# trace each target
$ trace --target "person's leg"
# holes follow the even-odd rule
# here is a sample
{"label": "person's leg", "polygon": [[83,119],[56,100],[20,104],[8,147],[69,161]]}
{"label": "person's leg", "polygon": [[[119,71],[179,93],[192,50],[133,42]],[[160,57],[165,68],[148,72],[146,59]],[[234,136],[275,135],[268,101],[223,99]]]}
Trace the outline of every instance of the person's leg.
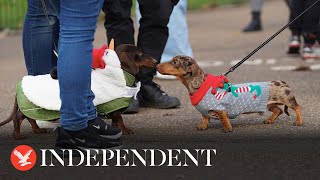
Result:
{"label": "person's leg", "polygon": [[[318,3],[312,8],[307,11],[303,17],[302,32],[304,40],[304,45],[302,57],[304,59],[312,59],[316,58],[316,54],[314,52],[314,47],[317,37],[316,33],[317,31],[317,27],[319,23],[319,16],[320,8],[320,4]],[[304,7],[307,8],[309,7],[317,1],[315,0],[306,0],[304,1],[305,5]]]}
{"label": "person's leg", "polygon": [[261,12],[264,1],[265,0],[251,0],[251,20],[249,24],[242,30],[245,32],[249,32],[262,30],[261,19]]}
{"label": "person's leg", "polygon": [[81,1],[75,0],[61,0],[60,27],[60,36],[58,68],[58,75],[60,90],[61,105],[60,116],[61,128],[58,129],[58,137],[56,141],[56,148],[59,154],[63,152],[59,151],[64,148],[108,148],[118,146],[122,144],[120,141],[111,141],[104,138],[99,134],[99,131],[93,127],[88,125],[88,121],[96,118],[96,111],[93,102],[94,96],[91,90],[91,73],[93,42],[97,19],[103,2],[102,0]]}
{"label": "person's leg", "polygon": [[59,22],[58,18],[59,12],[60,0],[56,0],[44,1],[49,16],[49,20],[46,18],[42,2],[39,0],[28,0],[28,5],[27,12],[24,24],[23,33],[23,47],[25,62],[27,69],[29,75],[39,75],[48,73],[52,67],[56,66],[57,62],[57,58],[54,54],[53,51],[55,48],[54,44],[58,45],[59,31]]}
{"label": "person's leg", "polygon": [[189,40],[189,36],[187,23],[186,19],[187,9],[187,0],[180,0],[178,4],[174,7],[172,14],[170,18],[168,26],[169,30],[169,36],[163,53],[161,57],[161,63],[169,61],[174,57],[182,54],[188,56],[193,56],[192,49]]}
{"label": "person's leg", "polygon": [[[158,61],[157,64],[160,63],[160,60],[169,35],[167,26],[174,6],[177,1],[167,0],[157,0],[153,1],[147,0],[138,0],[140,9],[141,15],[138,39],[137,46],[145,53],[150,55]],[[180,101],[176,97],[172,97],[163,92],[158,85],[153,82],[153,77],[156,73],[156,68],[149,69],[143,69],[139,72],[138,77],[142,84],[141,90],[138,97],[139,97],[140,105],[149,107],[158,108],[172,108],[180,105]]]}
{"label": "person's leg", "polygon": [[135,44],[134,41],[134,31],[133,22],[131,18],[131,11],[132,1],[130,0],[104,0],[103,9],[103,10],[105,14],[105,20],[104,24],[109,42],[113,37],[115,41],[115,47],[116,47],[121,44]]}
{"label": "person's leg", "polygon": [[[108,45],[113,37],[115,42],[115,47],[116,47],[122,44],[135,44],[134,37],[134,29],[133,22],[131,18],[131,11],[132,1],[130,0],[104,0],[104,2],[102,10],[103,10],[105,14],[105,18],[104,25],[105,27],[108,40]],[[137,113],[139,108],[139,104],[138,101],[133,100],[133,101],[130,106],[125,113]]]}
{"label": "person's leg", "polygon": [[[289,27],[291,31],[291,37],[289,45],[288,54],[299,54],[300,52],[301,41],[300,40],[302,28],[302,18],[298,18],[295,22],[290,25]],[[297,16],[303,12],[304,8],[304,0],[291,0],[290,9],[290,14],[289,21],[291,21],[297,17]]]}
{"label": "person's leg", "polygon": [[[142,17],[140,20],[140,24],[139,31],[137,46],[145,53],[150,55],[154,58],[160,63],[160,60],[169,35],[168,28],[167,26],[174,6],[173,2],[170,0],[157,0],[153,1],[145,0],[138,0]],[[155,68],[151,69],[144,69],[139,75],[140,79],[143,83],[148,84],[152,83],[153,75],[157,74],[156,73],[156,69]]]}
{"label": "person's leg", "polygon": [[[173,11],[170,17],[169,24],[168,22],[169,35],[165,48],[161,57],[161,63],[166,62],[173,58],[174,56],[183,54],[184,55],[191,56],[192,58],[193,54],[192,49],[189,40],[189,36],[187,23],[186,19],[187,7],[187,0],[180,0],[178,4],[174,7]],[[141,18],[141,16],[139,8],[139,4],[137,1],[136,6],[136,12],[135,10],[137,22],[139,22]],[[163,79],[177,79],[173,76],[163,75],[157,72],[156,78],[157,77]]]}

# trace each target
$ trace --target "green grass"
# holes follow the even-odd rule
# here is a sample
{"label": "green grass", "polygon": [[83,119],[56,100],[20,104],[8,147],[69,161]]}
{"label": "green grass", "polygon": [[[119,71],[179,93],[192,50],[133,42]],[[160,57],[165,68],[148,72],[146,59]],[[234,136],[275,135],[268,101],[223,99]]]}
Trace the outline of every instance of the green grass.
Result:
{"label": "green grass", "polygon": [[0,30],[6,28],[16,29],[24,27],[23,26],[23,24],[27,7],[27,0],[0,0]]}
{"label": "green grass", "polygon": [[208,8],[217,6],[222,5],[235,4],[239,4],[244,2],[248,0],[188,0],[188,9],[193,10],[204,8]]}
{"label": "green grass", "polygon": [[[18,29],[23,27],[24,20],[27,8],[27,0],[0,0],[0,30],[5,28]],[[205,8],[209,8],[221,5],[234,4],[238,4],[248,0],[188,0],[188,9],[193,10]],[[103,19],[103,16],[98,19]],[[133,13],[134,11],[134,7],[132,11]]]}

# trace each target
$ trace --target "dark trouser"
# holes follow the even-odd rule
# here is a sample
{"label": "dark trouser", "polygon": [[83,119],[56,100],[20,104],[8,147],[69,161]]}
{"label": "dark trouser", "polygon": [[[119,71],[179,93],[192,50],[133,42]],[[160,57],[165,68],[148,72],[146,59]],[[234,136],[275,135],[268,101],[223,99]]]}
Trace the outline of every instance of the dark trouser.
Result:
{"label": "dark trouser", "polygon": [[[320,11],[320,3],[318,3],[308,11],[301,17],[294,22],[290,27],[291,30],[294,35],[298,35],[305,34],[315,33],[318,31]],[[312,4],[316,2],[316,0],[292,0],[291,2],[291,6],[290,21],[292,20],[300,14],[307,8],[311,6]]]}
{"label": "dark trouser", "polygon": [[[141,14],[142,16],[140,23],[137,45],[144,53],[150,55],[157,60],[157,63],[160,63],[161,56],[165,47],[169,34],[167,25],[174,6],[179,0],[138,0]],[[110,41],[113,37],[115,41],[115,46],[127,43],[134,44],[134,31],[133,22],[131,18],[131,12],[132,0],[104,0],[103,10],[105,14],[105,26],[107,33],[108,41]],[[156,69],[155,68],[151,69],[144,69],[140,71],[138,77],[140,81],[144,84],[152,83],[153,75],[157,74],[156,73]]]}

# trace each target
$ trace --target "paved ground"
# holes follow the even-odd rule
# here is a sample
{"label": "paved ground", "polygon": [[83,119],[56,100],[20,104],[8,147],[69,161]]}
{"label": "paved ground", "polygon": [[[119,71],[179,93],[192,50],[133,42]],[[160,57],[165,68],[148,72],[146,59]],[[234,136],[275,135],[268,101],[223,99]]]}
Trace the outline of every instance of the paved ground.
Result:
{"label": "paved ground", "polygon": [[[55,138],[54,134],[40,135],[33,135],[27,122],[23,122],[22,133],[28,138],[20,141],[13,140],[11,136],[13,127],[11,123],[0,128],[0,176],[10,179],[16,176],[33,178],[62,177],[69,173],[73,178],[83,179],[87,175],[105,178],[110,177],[116,179],[149,179],[152,174],[154,179],[198,179],[202,178],[207,179],[235,177],[239,179],[313,179],[320,173],[319,162],[320,135],[319,106],[320,71],[291,72],[287,71],[274,71],[275,67],[282,66],[318,65],[320,61],[304,62],[297,57],[290,57],[285,54],[289,33],[288,29],[251,58],[252,62],[242,66],[229,76],[230,81],[234,83],[253,81],[284,80],[293,88],[298,102],[302,105],[304,125],[296,128],[292,124],[295,117],[294,112],[290,110],[291,116],[282,115],[274,125],[265,125],[261,122],[268,116],[242,116],[232,121],[234,132],[226,134],[221,131],[221,124],[217,121],[211,121],[209,130],[203,131],[198,131],[194,128],[200,121],[201,116],[190,103],[186,89],[177,81],[156,80],[169,95],[178,96],[182,104],[180,108],[169,110],[141,109],[140,113],[135,115],[125,115],[125,124],[135,130],[135,135],[123,137],[127,148],[158,148],[162,149],[171,148],[216,148],[218,154],[214,159],[215,166],[211,168],[200,167],[178,168],[88,168],[84,167],[76,168],[41,168],[39,162],[33,170],[26,173],[19,173],[10,166],[9,156],[12,149],[19,144],[28,144],[36,149],[45,148],[52,148]],[[264,31],[257,33],[245,34],[239,31],[249,20],[249,12],[246,6],[238,7],[224,7],[213,10],[190,12],[188,18],[190,37],[196,60],[201,64],[207,73],[220,74],[226,71],[237,59],[241,59],[286,23],[288,19],[288,9],[282,1],[266,2],[263,12],[263,21]],[[15,84],[26,74],[21,43],[21,35],[2,38],[0,42],[0,119],[7,117],[11,111],[14,96]],[[104,30],[101,23],[97,31],[95,45],[99,46],[105,42]]]}

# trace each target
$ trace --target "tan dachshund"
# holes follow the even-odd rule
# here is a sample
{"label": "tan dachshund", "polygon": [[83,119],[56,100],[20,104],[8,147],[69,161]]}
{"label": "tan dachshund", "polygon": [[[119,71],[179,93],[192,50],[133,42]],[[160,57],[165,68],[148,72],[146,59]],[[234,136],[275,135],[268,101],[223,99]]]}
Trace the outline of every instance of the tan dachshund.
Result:
{"label": "tan dachshund", "polygon": [[[169,75],[173,75],[185,85],[189,92],[191,97],[198,92],[203,90],[202,85],[210,75],[207,74],[201,69],[193,58],[186,56],[176,56],[170,62],[162,63],[157,66],[157,70],[162,74]],[[284,110],[287,115],[289,115],[288,111],[288,107],[292,109],[296,112],[296,120],[294,123],[295,126],[301,126],[302,124],[301,108],[298,104],[289,86],[283,81],[270,81],[265,83],[266,87],[270,94],[266,94],[265,103],[264,107],[273,113],[268,119],[263,122],[266,124],[273,124],[278,116],[279,116],[284,112],[278,105],[285,105]],[[202,130],[207,129],[210,118],[218,118],[223,125],[224,132],[232,132],[232,127],[230,123],[228,112],[227,110],[210,109],[203,113],[200,108],[195,107],[203,114],[202,122],[197,126],[197,129]],[[228,91],[226,91],[215,97],[223,98],[223,96],[232,96],[234,91],[230,91],[230,86]],[[219,84],[217,88],[220,93],[221,88],[228,82],[226,78],[222,76],[222,80]],[[238,92],[245,91],[245,88],[235,90]],[[241,112],[241,114],[255,113],[257,112]],[[218,92],[212,88],[212,92],[214,95]],[[255,93],[252,97],[257,98]],[[249,87],[246,89],[250,89]]]}

